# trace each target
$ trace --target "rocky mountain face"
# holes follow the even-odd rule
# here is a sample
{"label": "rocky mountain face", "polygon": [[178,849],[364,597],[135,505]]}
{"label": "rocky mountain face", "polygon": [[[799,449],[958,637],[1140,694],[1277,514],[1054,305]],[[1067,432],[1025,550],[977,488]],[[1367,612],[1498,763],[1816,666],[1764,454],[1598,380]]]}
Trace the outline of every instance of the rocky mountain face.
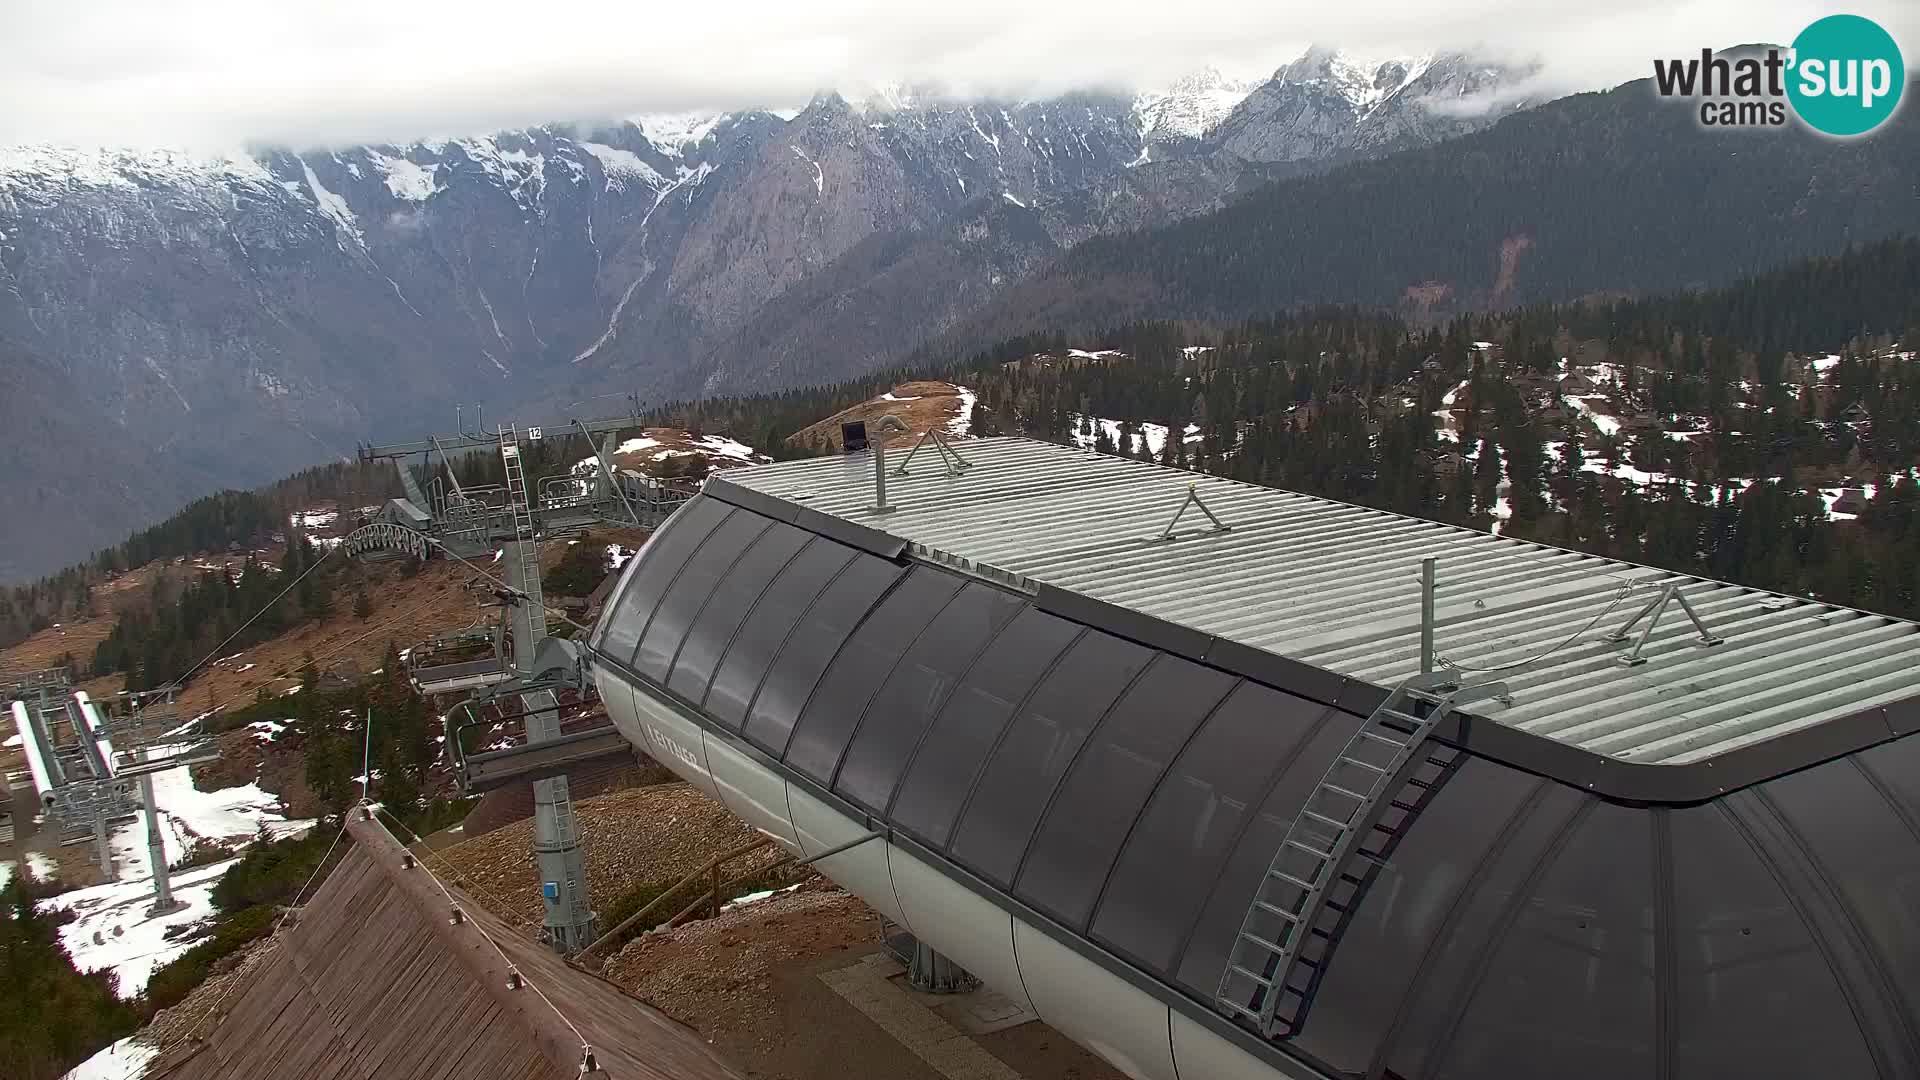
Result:
{"label": "rocky mountain face", "polygon": [[1369,156],[1429,144],[1482,127],[1525,104],[1524,99],[1504,94],[1525,75],[1458,55],[1408,57],[1359,64],[1339,52],[1316,48],[1279,70],[1273,79],[1253,90],[1225,119],[1207,133],[1206,143],[1236,159],[1252,163],[1294,167]]}
{"label": "rocky mountain face", "polygon": [[171,154],[0,147],[0,346],[9,379],[41,388],[0,400],[0,424],[44,439],[26,469],[38,510],[0,515],[1,580],[52,569],[216,485],[260,483],[316,460],[351,454],[357,441],[447,426],[453,403],[486,403],[489,416],[595,414],[594,396],[630,392],[652,400],[837,380],[899,360],[1062,252],[1092,236],[1167,223],[1218,208],[1271,176],[1429,142],[1493,120],[1505,108],[1477,108],[1508,74],[1452,56],[1363,65],[1319,49],[1259,82],[1207,72],[1138,99],[1096,94],[1025,103],[946,102],[890,93],[855,102],[824,92],[795,115],[754,112],[707,118],[645,117],[596,130],[554,127],[451,140],[213,159]]}
{"label": "rocky mountain face", "polygon": [[1463,313],[1727,286],[1808,255],[1832,255],[1888,236],[1920,234],[1920,119],[1902,112],[1870,138],[1840,142],[1803,128],[1704,132],[1687,108],[1673,108],[1644,81],[1543,104],[1483,130],[1320,174],[1289,177],[1249,193],[1220,210],[1156,228],[1094,237],[1051,261],[930,342],[921,358],[933,363],[1034,333],[1088,335],[1139,320],[1194,320],[1224,325],[1265,317],[1286,305],[1351,304],[1397,311],[1415,325],[1433,325]]}

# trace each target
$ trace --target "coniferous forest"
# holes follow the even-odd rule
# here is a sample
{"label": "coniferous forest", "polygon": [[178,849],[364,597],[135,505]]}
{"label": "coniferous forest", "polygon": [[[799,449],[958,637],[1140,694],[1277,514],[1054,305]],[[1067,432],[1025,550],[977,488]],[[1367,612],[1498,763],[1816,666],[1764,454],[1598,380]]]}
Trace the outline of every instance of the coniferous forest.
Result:
{"label": "coniferous forest", "polygon": [[[1715,293],[1464,317],[1428,330],[1355,308],[1311,310],[1209,334],[1179,323],[1143,323],[1103,332],[1094,339],[1039,336],[1012,340],[978,355],[954,375],[979,393],[982,429],[1076,442],[1106,452],[1148,456],[1147,426],[1191,433],[1162,442],[1155,460],[1172,465],[1901,616],[1920,616],[1920,486],[1912,475],[1920,445],[1920,263],[1920,241],[1897,240],[1802,264]],[[1090,418],[1120,422],[1113,434]]]}
{"label": "coniferous forest", "polygon": [[[1914,478],[1920,434],[1920,240],[1896,239],[1792,265],[1723,290],[1604,303],[1545,305],[1421,328],[1395,315],[1353,308],[1317,308],[1224,328],[1189,322],[1141,322],[1088,334],[1041,333],[1010,339],[948,366],[946,375],[978,392],[973,432],[1029,435],[1514,536],[1902,616],[1920,616],[1920,486]],[[755,399],[707,404],[756,423]],[[1154,429],[1190,432],[1185,439],[1148,438]],[[857,402],[875,390],[863,383],[842,396]]]}

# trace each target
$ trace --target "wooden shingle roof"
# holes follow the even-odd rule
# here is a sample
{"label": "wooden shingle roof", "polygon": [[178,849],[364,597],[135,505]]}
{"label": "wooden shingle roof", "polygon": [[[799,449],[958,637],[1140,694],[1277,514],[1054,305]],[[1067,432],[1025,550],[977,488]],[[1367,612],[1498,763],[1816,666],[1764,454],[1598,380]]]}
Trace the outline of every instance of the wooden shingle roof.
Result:
{"label": "wooden shingle roof", "polygon": [[[275,951],[232,995],[229,1012],[204,1040],[169,1052],[149,1066],[147,1080],[465,1080],[579,1080],[582,1040],[592,1048],[601,1075],[612,1080],[739,1080],[741,1074],[715,1054],[698,1035],[606,981],[573,968],[454,890],[466,918],[456,925],[446,898],[423,868],[403,866],[403,847],[376,821],[353,820],[348,827],[356,843],[291,926],[280,933]],[[530,985],[508,988],[509,962]]]}

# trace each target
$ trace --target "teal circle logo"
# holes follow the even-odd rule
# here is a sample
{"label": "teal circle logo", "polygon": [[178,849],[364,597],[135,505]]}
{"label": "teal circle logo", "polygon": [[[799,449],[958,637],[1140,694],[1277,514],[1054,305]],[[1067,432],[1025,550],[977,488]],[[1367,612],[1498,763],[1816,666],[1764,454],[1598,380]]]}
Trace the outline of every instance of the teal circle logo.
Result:
{"label": "teal circle logo", "polygon": [[1811,24],[1794,39],[1787,93],[1795,112],[1813,129],[1829,135],[1844,137],[1860,135],[1875,129],[1892,115],[1905,88],[1906,74],[1901,54],[1892,36],[1874,21],[1857,15],[1830,15]]}

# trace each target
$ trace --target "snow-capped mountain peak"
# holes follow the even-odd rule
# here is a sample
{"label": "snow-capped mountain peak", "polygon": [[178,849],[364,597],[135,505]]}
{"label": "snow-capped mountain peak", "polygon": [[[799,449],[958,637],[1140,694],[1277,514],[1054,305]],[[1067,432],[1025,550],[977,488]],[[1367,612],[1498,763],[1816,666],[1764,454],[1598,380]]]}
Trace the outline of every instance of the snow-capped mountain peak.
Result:
{"label": "snow-capped mountain peak", "polygon": [[241,155],[202,155],[168,149],[92,148],[46,145],[0,146],[0,191],[10,187],[29,187],[54,191],[67,188],[118,188],[132,190],[143,184],[153,187],[195,188],[213,184],[271,184],[274,179],[258,161]]}
{"label": "snow-capped mountain peak", "polygon": [[1210,66],[1183,77],[1161,91],[1142,93],[1134,100],[1134,113],[1138,121],[1144,145],[1185,138],[1196,139],[1203,137],[1223,120],[1251,93],[1263,83],[1264,78],[1229,75]]}
{"label": "snow-capped mountain peak", "polygon": [[845,96],[856,112],[883,114],[926,108],[933,105],[939,98],[939,94],[930,88],[902,82],[881,82],[854,88]]}
{"label": "snow-capped mountain peak", "polygon": [[630,121],[659,152],[670,158],[684,157],[707,138],[717,126],[729,118],[729,114],[682,113],[678,114],[654,114],[631,117]]}
{"label": "snow-capped mountain peak", "polygon": [[[1495,94],[1527,73],[1479,62],[1459,54],[1425,54],[1391,57],[1365,57],[1315,45],[1252,92],[1208,139],[1243,160],[1272,164],[1329,160],[1430,143],[1488,124],[1525,103]],[[1482,108],[1462,109],[1454,103],[1471,98]]]}
{"label": "snow-capped mountain peak", "polygon": [[1274,76],[1273,82],[1310,87],[1330,92],[1349,103],[1357,114],[1365,115],[1410,85],[1431,68],[1435,59],[1433,53],[1392,57],[1366,57],[1315,44],[1298,59],[1278,70]]}

